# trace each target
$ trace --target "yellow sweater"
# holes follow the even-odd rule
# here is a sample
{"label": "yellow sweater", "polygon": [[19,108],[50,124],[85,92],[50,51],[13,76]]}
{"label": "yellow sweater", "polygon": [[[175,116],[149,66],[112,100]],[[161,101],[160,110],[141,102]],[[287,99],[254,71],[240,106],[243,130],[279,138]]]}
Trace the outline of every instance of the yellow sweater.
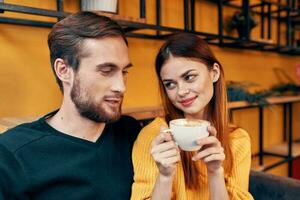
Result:
{"label": "yellow sweater", "polygon": [[[158,170],[154,161],[150,153],[150,149],[151,143],[154,138],[159,132],[160,125],[168,126],[163,118],[156,118],[154,121],[142,129],[134,145],[132,156],[134,169],[134,182],[132,188],[132,193],[131,200],[135,200],[150,199],[153,188],[158,174]],[[249,175],[251,160],[251,153],[250,138],[245,130],[238,128],[230,134],[230,144],[233,154],[233,169],[231,174],[225,173],[225,180],[227,189],[231,200],[254,200],[248,190]],[[172,193],[172,199],[181,200],[209,200],[209,190],[207,178],[206,165],[201,161],[196,163],[199,168],[200,174],[199,178],[201,187],[199,190],[191,190],[185,187],[184,175],[182,165],[180,162],[177,166],[176,173],[174,179]]]}

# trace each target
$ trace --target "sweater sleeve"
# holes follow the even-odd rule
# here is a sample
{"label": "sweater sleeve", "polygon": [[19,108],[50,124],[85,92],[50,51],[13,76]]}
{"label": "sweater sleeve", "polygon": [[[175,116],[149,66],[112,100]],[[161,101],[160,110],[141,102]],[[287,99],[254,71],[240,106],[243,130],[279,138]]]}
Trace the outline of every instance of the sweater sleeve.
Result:
{"label": "sweater sleeve", "polygon": [[139,200],[150,199],[155,183],[158,172],[158,170],[154,160],[152,158],[150,151],[152,141],[159,132],[160,124],[163,124],[163,119],[157,118],[151,123],[147,126],[142,129],[138,136],[137,140],[136,140],[133,148],[132,157],[134,169],[134,182],[132,186],[132,193],[131,200]]}
{"label": "sweater sleeve", "polygon": [[253,200],[253,198],[248,191],[249,181],[249,176],[251,164],[251,147],[250,138],[248,134],[245,130],[239,128],[232,132],[230,136],[231,141],[230,145],[232,150],[233,156],[232,170],[231,174],[225,175],[225,179],[228,192],[231,200]]}
{"label": "sweater sleeve", "polygon": [[25,194],[26,188],[28,184],[25,174],[21,166],[15,158],[14,154],[13,154],[0,144],[0,161],[1,159],[0,166],[0,200],[5,199],[24,200],[29,199],[27,195]]}

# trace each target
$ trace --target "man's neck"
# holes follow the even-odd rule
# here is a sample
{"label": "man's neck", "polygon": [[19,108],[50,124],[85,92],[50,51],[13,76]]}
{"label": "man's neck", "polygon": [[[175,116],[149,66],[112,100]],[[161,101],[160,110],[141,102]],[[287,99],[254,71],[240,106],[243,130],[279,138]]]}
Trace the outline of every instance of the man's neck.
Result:
{"label": "man's neck", "polygon": [[99,138],[103,131],[105,126],[105,123],[98,123],[83,117],[79,114],[75,106],[69,104],[69,105],[63,103],[60,109],[55,115],[50,118],[46,120],[48,124],[57,130],[68,135],[86,140],[93,142],[96,142],[98,138]]}

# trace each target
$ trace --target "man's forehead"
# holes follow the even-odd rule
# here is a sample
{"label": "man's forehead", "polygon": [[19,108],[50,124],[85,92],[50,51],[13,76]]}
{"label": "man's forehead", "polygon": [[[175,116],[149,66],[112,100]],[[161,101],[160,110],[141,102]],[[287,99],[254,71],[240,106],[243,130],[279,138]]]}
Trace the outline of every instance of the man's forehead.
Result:
{"label": "man's forehead", "polygon": [[81,56],[86,57],[102,57],[102,59],[117,59],[121,61],[123,60],[126,62],[130,62],[125,60],[129,60],[128,49],[127,45],[124,41],[122,37],[107,37],[105,38],[95,39],[91,39],[89,38],[84,40],[81,46],[80,51]]}
{"label": "man's forehead", "polygon": [[116,45],[121,45],[127,47],[127,45],[122,37],[119,37],[115,36],[117,37],[112,37],[94,38],[87,38],[82,41],[82,48],[87,48],[87,50],[91,48],[96,48],[101,47],[105,48]]}

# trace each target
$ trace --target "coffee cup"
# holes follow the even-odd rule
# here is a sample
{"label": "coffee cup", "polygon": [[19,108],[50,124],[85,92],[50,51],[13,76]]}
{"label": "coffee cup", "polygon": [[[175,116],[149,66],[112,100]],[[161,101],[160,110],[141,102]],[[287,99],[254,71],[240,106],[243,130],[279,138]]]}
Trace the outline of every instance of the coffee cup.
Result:
{"label": "coffee cup", "polygon": [[204,138],[209,136],[209,133],[207,129],[210,124],[211,123],[205,120],[184,119],[177,119],[169,121],[169,125],[170,129],[165,130],[170,131],[175,141],[183,151],[194,151],[199,150],[199,147],[196,142],[199,139]]}

